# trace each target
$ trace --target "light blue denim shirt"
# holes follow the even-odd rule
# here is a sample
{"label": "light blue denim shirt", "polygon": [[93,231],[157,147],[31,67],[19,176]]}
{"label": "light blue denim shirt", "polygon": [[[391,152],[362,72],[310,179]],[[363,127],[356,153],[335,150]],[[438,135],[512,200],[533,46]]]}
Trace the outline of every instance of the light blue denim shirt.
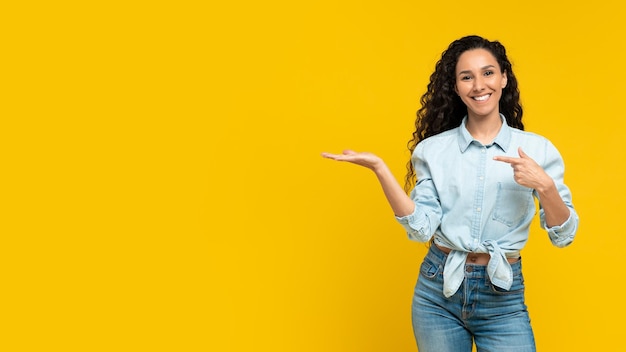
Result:
{"label": "light blue denim shirt", "polygon": [[532,189],[521,186],[514,181],[512,167],[507,163],[493,160],[494,156],[506,155],[519,158],[518,147],[522,147],[525,153],[537,162],[554,181],[561,197],[570,210],[570,217],[561,225],[548,228],[545,221],[545,216],[539,199],[540,224],[547,232],[552,243],[558,247],[565,247],[573,241],[578,225],[578,217],[573,207],[569,188],[563,183],[564,165],[561,155],[550,141],[539,135],[509,127],[502,115],[503,125],[493,143],[484,145],[472,137],[465,127],[466,117],[459,127],[428,138],[418,143],[413,153],[412,160],[418,181],[410,195],[416,205],[413,214],[396,218],[406,230],[410,239],[426,243],[433,235],[435,243],[452,249],[446,261],[444,272],[444,296],[450,297],[458,290],[464,278],[464,267],[468,252],[489,253],[491,257],[486,269],[493,284],[506,290],[510,289],[512,282],[512,271],[506,257],[516,258],[528,240],[529,226],[536,211],[533,196],[538,197],[537,193]]}

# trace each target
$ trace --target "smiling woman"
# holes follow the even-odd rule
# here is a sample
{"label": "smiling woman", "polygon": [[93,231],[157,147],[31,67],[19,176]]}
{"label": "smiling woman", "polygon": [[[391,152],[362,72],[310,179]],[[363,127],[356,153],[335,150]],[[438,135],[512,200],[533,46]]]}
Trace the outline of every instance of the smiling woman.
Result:
{"label": "smiling woman", "polygon": [[[558,247],[568,246],[573,240],[578,226],[578,216],[572,205],[570,191],[563,181],[563,161],[557,149],[545,137],[523,131],[522,113],[517,82],[503,44],[476,36],[467,36],[453,42],[442,55],[431,78],[415,123],[416,128],[409,146],[412,156],[408,169],[406,188],[413,190],[406,194],[382,159],[374,154],[346,151],[342,154],[323,153],[324,157],[361,165],[374,171],[399,223],[405,228],[410,239],[432,244],[421,266],[413,300],[413,331],[420,352],[471,351],[474,343],[478,351],[503,351],[528,352],[537,350],[525,301],[520,252],[528,241],[529,227],[535,215],[533,195],[539,199],[541,225],[547,232],[552,243]],[[450,165],[455,165],[457,172],[450,172]]]}
{"label": "smiling woman", "polygon": [[[484,49],[475,49],[466,51],[460,56],[456,66],[457,75],[457,81],[455,86],[455,90],[463,102],[468,108],[469,122],[478,121],[484,119],[488,119],[499,120],[499,102],[502,95],[502,90],[507,86],[507,73],[501,70],[494,56],[488,51]],[[494,129],[484,136],[476,136],[480,141],[485,143],[493,139],[499,129]]]}

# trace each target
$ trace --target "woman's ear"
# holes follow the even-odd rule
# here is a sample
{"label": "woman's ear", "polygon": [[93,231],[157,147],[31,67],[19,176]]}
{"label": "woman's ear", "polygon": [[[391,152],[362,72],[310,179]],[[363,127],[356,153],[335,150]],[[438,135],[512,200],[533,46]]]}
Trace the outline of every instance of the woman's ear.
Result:
{"label": "woman's ear", "polygon": [[503,90],[506,87],[508,80],[506,72],[507,71],[503,72],[502,87]]}

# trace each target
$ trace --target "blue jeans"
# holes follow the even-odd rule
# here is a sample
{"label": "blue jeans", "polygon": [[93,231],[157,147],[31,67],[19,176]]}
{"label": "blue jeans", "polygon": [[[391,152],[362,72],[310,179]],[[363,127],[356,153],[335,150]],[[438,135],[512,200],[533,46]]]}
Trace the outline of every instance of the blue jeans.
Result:
{"label": "blue jeans", "polygon": [[478,352],[496,351],[501,352],[536,352],[534,337],[527,308],[524,302],[524,284],[521,268],[521,259],[512,265],[514,280],[510,290],[506,291],[493,285],[486,272],[486,266],[480,265],[466,264],[465,279],[457,292],[447,299],[443,294],[443,270],[447,255],[432,243],[429,250],[421,266],[419,276],[415,289],[412,308],[413,328],[419,352],[471,352],[474,342]]}

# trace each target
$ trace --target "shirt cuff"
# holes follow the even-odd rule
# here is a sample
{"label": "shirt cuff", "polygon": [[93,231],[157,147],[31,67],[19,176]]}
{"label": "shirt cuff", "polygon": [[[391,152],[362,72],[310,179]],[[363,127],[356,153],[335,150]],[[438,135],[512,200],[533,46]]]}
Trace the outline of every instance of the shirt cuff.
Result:
{"label": "shirt cuff", "polygon": [[413,213],[408,215],[399,217],[395,216],[396,220],[403,226],[407,233],[409,239],[414,240],[420,242],[427,242],[430,238],[429,231],[427,231],[428,226],[428,220],[425,214],[418,211],[418,207],[415,207]]}
{"label": "shirt cuff", "polygon": [[574,211],[570,209],[570,216],[563,224],[551,227],[548,228],[544,220],[544,227],[547,231],[551,241],[555,246],[560,247],[564,247],[572,243],[577,229],[578,223],[578,217]]}

